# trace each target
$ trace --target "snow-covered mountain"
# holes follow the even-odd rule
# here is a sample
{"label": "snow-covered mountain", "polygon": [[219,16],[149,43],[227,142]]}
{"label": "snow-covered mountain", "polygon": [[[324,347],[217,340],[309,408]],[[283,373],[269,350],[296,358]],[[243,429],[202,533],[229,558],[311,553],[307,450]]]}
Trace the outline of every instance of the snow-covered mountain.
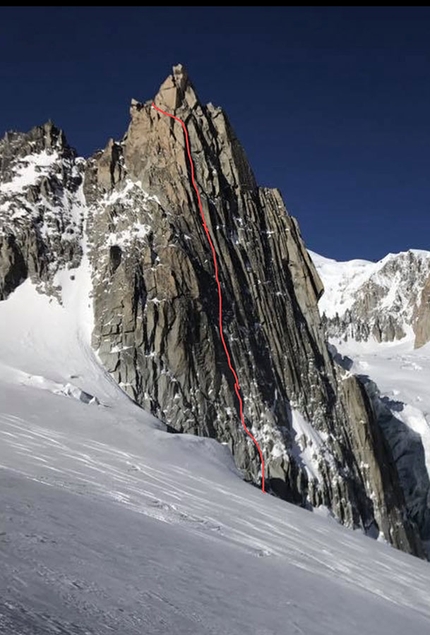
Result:
{"label": "snow-covered mountain", "polygon": [[410,514],[420,529],[421,539],[429,546],[430,536],[430,343],[425,343],[430,332],[430,311],[428,297],[428,287],[430,275],[430,252],[412,250],[397,254],[390,254],[378,263],[360,260],[337,262],[309,252],[324,283],[325,291],[319,304],[333,349],[334,358],[352,373],[358,375],[365,385],[396,464]]}
{"label": "snow-covered mountain", "polygon": [[330,337],[360,341],[374,340],[378,342],[401,340],[412,335],[414,339],[414,346],[418,348],[430,340],[430,252],[422,250],[411,250],[395,254],[389,254],[380,261],[353,260],[345,262],[338,262],[310,252],[311,256],[324,283],[324,294],[319,303],[320,311],[324,315],[327,332]]}

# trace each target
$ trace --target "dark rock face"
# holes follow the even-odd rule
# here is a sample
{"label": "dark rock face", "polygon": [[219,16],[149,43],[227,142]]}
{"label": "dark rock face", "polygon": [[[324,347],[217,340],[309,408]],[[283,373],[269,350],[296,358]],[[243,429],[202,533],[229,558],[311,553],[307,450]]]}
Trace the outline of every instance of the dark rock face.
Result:
{"label": "dark rock face", "polygon": [[[0,144],[0,270],[0,298],[5,298],[28,275],[46,292],[55,293],[55,274],[59,269],[79,265],[86,241],[92,270],[95,326],[92,343],[106,369],[132,399],[177,431],[214,437],[229,446],[245,478],[257,484],[261,482],[260,463],[256,449],[241,426],[233,379],[219,335],[218,300],[212,256],[201,222],[181,125],[156,111],[150,103],[131,102],[131,125],[121,142],[110,141],[105,149],[86,161],[75,158],[62,133],[49,123],[26,134],[10,133]],[[335,366],[328,351],[317,304],[324,289],[301,238],[297,222],[288,214],[278,190],[258,187],[243,150],[221,108],[200,103],[183,67],[177,66],[161,87],[154,103],[183,120],[187,127],[204,214],[216,250],[223,296],[223,330],[242,391],[246,424],[260,444],[265,458],[267,488],[278,496],[306,507],[326,505],[341,523],[383,536],[398,548],[422,556],[419,539],[407,516],[395,466],[375,420],[373,410],[360,382]],[[83,227],[84,212],[87,218],[85,234]]]}
{"label": "dark rock face", "polygon": [[378,426],[382,431],[391,450],[405,498],[408,515],[414,522],[418,529],[421,538],[426,545],[430,539],[430,482],[425,459],[425,452],[421,436],[409,428],[396,414],[404,409],[404,404],[393,400],[388,397],[382,397],[375,383],[367,377],[360,377],[372,402],[377,418]]}
{"label": "dark rock face", "polygon": [[[223,318],[224,332],[241,386],[247,425],[260,443],[265,457],[267,485],[277,495],[304,506],[325,504],[345,524],[383,533],[387,540],[406,551],[420,552],[419,540],[404,513],[404,500],[391,456],[376,425],[371,406],[359,382],[334,368],[323,337],[317,302],[323,287],[302,241],[296,221],[288,215],[279,192],[258,187],[246,157],[222,109],[201,105],[183,67],[176,67],[155,98],[156,105],[182,119],[187,126],[204,213],[218,256],[224,308]],[[103,363],[120,385],[135,401],[178,431],[215,437],[229,446],[246,478],[257,483],[261,480],[259,456],[241,427],[232,378],[218,332],[218,307],[212,256],[203,230],[186,154],[184,136],[180,124],[158,113],[150,103],[132,102],[130,127],[120,143],[111,142],[88,162],[84,189],[89,208],[88,234],[94,275],[95,330],[92,341]]]}

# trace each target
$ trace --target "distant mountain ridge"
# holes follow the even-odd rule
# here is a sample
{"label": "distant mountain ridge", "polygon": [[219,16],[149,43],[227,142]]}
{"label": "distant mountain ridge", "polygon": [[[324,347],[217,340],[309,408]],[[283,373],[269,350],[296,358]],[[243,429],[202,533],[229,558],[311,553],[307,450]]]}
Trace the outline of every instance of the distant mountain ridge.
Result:
{"label": "distant mountain ridge", "polygon": [[353,260],[345,262],[338,262],[310,252],[313,261],[324,282],[324,294],[319,303],[320,311],[323,317],[328,336],[345,340],[368,341],[372,339],[385,342],[413,338],[415,349],[430,341],[430,251],[412,250],[395,254],[389,254],[377,263],[363,260]]}

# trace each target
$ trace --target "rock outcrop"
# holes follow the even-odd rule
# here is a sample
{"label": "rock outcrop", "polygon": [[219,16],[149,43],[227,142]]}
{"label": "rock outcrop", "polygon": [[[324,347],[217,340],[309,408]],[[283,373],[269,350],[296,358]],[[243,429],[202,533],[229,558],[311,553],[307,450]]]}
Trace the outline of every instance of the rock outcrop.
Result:
{"label": "rock outcrop", "polygon": [[[430,537],[430,479],[426,464],[425,450],[421,436],[405,424],[398,416],[405,406],[402,402],[397,402],[387,396],[383,397],[375,383],[365,375],[360,377],[371,400],[377,418],[377,422],[391,450],[404,494],[409,517],[413,520],[419,531],[420,536],[423,542],[428,548]],[[419,421],[419,410],[415,415]],[[421,416],[425,422],[425,416]]]}
{"label": "rock outcrop", "polygon": [[82,254],[81,248],[83,205],[78,192],[82,182],[83,160],[77,160],[74,151],[69,147],[62,131],[50,122],[42,126],[35,127],[27,134],[10,132],[0,142],[0,300],[5,300],[20,282],[29,277],[47,292],[54,293],[54,275],[62,266],[74,267],[79,264]]}
{"label": "rock outcrop", "polygon": [[[6,209],[0,244],[0,287],[3,299],[28,275],[42,284],[44,292],[54,293],[56,270],[79,263],[85,239],[92,268],[94,319],[93,345],[102,363],[125,392],[137,403],[177,431],[213,437],[228,445],[247,481],[261,483],[260,461],[255,448],[241,426],[233,378],[222,346],[218,325],[218,304],[212,257],[200,217],[181,125],[145,103],[132,100],[130,125],[122,141],[110,140],[105,149],[86,161],[77,158],[52,123],[23,135],[9,134],[0,146],[1,164],[0,211]],[[161,87],[154,104],[181,119],[187,127],[204,214],[216,251],[223,296],[223,330],[241,386],[246,423],[264,451],[268,491],[308,508],[325,505],[341,523],[378,535],[407,552],[423,555],[418,536],[406,513],[404,497],[390,451],[384,442],[365,391],[359,381],[335,366],[327,348],[317,302],[324,288],[301,238],[297,222],[287,213],[279,190],[258,187],[248,160],[224,112],[211,104],[202,105],[183,67],[177,66]],[[85,236],[80,215],[85,209],[87,218]]]}

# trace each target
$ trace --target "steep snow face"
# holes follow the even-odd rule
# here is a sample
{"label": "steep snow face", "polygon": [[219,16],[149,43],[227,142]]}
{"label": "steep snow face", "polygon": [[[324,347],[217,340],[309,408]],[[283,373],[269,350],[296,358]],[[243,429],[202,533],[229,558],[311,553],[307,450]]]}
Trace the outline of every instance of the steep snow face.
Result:
{"label": "steep snow face", "polygon": [[430,277],[430,252],[422,250],[411,250],[395,254],[389,254],[378,263],[362,260],[353,260],[345,262],[338,262],[310,252],[312,258],[323,281],[325,291],[319,303],[320,310],[325,319],[328,335],[344,339],[351,338],[360,341],[392,341],[415,336],[418,315],[426,302],[423,292]]}
{"label": "steep snow face", "polygon": [[[63,304],[38,292],[29,280],[17,288],[0,307],[0,490],[0,545],[2,556],[0,572],[0,633],[28,635],[80,634],[103,635],[114,632],[124,635],[231,635],[294,632],[310,635],[360,635],[378,630],[379,635],[421,635],[430,629],[430,565],[366,537],[360,532],[348,531],[323,513],[311,513],[268,495],[242,482],[227,448],[211,439],[166,433],[163,425],[132,403],[103,370],[89,347],[86,318],[90,300],[85,290],[90,273],[83,264],[72,272],[76,279],[63,278]],[[294,414],[298,443],[307,423]],[[98,398],[90,404],[78,397],[83,392]],[[57,390],[58,386],[73,385],[76,391]],[[314,436],[315,447],[322,441]]]}
{"label": "steep snow face", "polygon": [[343,316],[347,310],[353,306],[355,299],[355,295],[362,285],[366,283],[373,273],[376,273],[379,263],[374,263],[370,261],[357,259],[349,261],[341,262],[324,257],[309,250],[310,255],[324,284],[324,292],[319,301],[320,312],[329,318],[333,318],[336,315]]}

